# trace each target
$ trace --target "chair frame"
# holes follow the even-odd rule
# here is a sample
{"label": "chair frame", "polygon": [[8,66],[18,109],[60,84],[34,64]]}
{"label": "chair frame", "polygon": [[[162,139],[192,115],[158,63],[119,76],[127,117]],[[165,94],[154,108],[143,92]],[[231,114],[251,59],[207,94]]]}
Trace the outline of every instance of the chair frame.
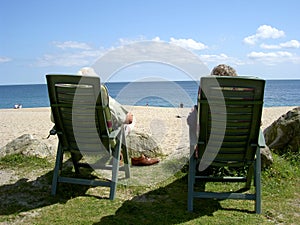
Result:
{"label": "chair frame", "polygon": [[[58,183],[67,183],[91,186],[102,186],[110,188],[109,200],[115,199],[118,180],[118,174],[119,170],[125,171],[125,179],[130,177],[129,159],[127,150],[124,126],[122,126],[118,129],[110,132],[109,128],[106,122],[107,120],[105,110],[109,110],[108,105],[103,104],[103,94],[100,88],[100,78],[96,77],[69,75],[48,74],[46,76],[51,109],[55,125],[55,130],[52,134],[57,134],[58,138],[58,145],[52,183],[51,195],[55,195],[58,187]],[[80,167],[89,167],[95,169],[105,169],[112,170],[111,180],[98,180],[86,178],[72,177],[64,176],[62,172],[64,152],[70,152],[76,175],[80,173]],[[88,165],[77,161],[74,152],[84,152],[91,147],[92,154],[97,154],[103,151],[108,153],[112,159],[112,165],[103,164],[95,166]],[[96,134],[92,134],[97,137],[94,140],[86,135],[87,143],[82,143],[77,137],[91,131],[88,125],[78,131],[75,124],[75,118],[79,117],[83,118],[79,125],[85,124],[94,123]],[[87,89],[88,93],[83,92],[78,94],[79,87],[83,87]],[[124,162],[124,166],[120,167],[120,157],[122,151]],[[75,106],[75,95],[79,95],[78,99],[79,103]],[[94,114],[95,118],[88,118],[88,115]],[[77,89],[72,92],[72,88]],[[79,108],[76,112],[75,107]]]}
{"label": "chair frame", "polygon": [[[210,76],[201,78],[198,99],[198,111],[199,133],[197,146],[190,144],[190,153],[188,183],[188,211],[193,211],[193,206],[194,198],[228,199],[255,200],[255,213],[261,214],[261,159],[260,150],[265,147],[265,143],[263,134],[260,128],[263,100],[265,81],[261,79],[250,77],[231,77]],[[246,176],[240,177],[215,177],[199,174],[196,168],[200,168],[199,163],[204,163],[208,159],[210,160],[210,165],[221,167],[239,167],[248,166],[248,170]],[[232,145],[234,146],[236,142],[241,142],[240,140],[245,139],[243,150],[244,158],[239,161],[231,155],[236,153],[226,153],[234,150],[227,146],[225,148],[227,138],[233,133],[246,128],[239,128],[237,123],[243,123],[245,118],[249,119],[250,115],[244,117],[243,112],[236,113],[242,106],[249,107],[247,114],[251,111],[251,121],[248,121],[250,125],[246,130],[249,130],[245,138],[238,134],[232,138]],[[229,192],[219,192],[195,191],[195,182],[241,182],[245,183],[245,189]],[[208,139],[213,138],[218,135],[220,131],[224,136],[219,145],[216,153],[211,153]],[[217,124],[225,118],[223,125],[225,126],[223,132],[218,130],[213,131],[213,123]],[[248,96],[244,97],[238,96],[242,93],[233,93],[237,90],[245,90],[251,92],[252,97]],[[250,189],[253,175],[254,175],[254,194],[243,192]],[[218,110],[223,108],[225,113],[223,119]],[[241,118],[231,120],[235,113]],[[212,158],[206,158],[206,152],[213,155]],[[230,126],[237,126],[236,130],[230,131]],[[214,92],[217,86],[219,93]],[[212,109],[217,106],[217,110]],[[220,155],[224,154],[223,159]],[[235,125],[228,125],[231,123]],[[243,154],[239,154],[238,157]]]}

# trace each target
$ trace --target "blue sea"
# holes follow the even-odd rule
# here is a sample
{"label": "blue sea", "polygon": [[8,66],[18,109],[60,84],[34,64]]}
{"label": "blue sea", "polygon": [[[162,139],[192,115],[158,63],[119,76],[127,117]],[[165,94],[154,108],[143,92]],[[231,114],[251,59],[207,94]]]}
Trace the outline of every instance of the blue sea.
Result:
{"label": "blue sea", "polygon": [[[106,83],[110,95],[118,100],[122,104],[127,105],[131,105],[146,106],[144,105],[163,107],[178,107],[179,105],[183,105],[183,107],[192,107],[196,102],[199,83],[194,81],[180,81],[172,82],[165,81],[161,82],[139,82],[129,83],[125,82],[115,83]],[[0,109],[9,108],[13,108],[15,104],[21,104],[23,108],[49,107],[49,102],[47,88],[46,84],[36,84],[32,85],[0,85]],[[265,90],[264,107],[283,106],[300,106],[300,80],[267,80]]]}

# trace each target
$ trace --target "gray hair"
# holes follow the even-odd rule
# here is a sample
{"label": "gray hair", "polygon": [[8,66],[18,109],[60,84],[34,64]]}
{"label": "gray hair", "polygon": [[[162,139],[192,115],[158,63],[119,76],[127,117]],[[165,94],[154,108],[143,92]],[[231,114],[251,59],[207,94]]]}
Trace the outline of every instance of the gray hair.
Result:
{"label": "gray hair", "polygon": [[211,75],[224,76],[238,76],[235,70],[231,67],[225,64],[221,64],[213,68],[212,73],[211,71]]}

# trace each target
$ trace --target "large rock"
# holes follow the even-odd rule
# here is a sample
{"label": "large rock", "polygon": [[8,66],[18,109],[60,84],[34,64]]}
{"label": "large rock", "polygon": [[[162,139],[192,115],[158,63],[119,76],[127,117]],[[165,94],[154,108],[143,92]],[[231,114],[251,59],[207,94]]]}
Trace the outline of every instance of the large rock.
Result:
{"label": "large rock", "polygon": [[38,140],[33,138],[31,134],[25,134],[21,136],[10,142],[5,146],[0,149],[0,157],[5,157],[3,156],[19,153],[29,156],[35,156],[41,158],[43,158],[51,156],[52,154],[50,150],[46,144]]}
{"label": "large rock", "polygon": [[283,115],[275,121],[268,127],[264,131],[264,135],[266,143],[271,150],[279,154],[284,154],[288,149],[294,152],[298,152],[300,147],[300,107],[297,107]]}
{"label": "large rock", "polygon": [[130,157],[138,157],[142,155],[140,154],[143,154],[148,157],[154,157],[161,156],[163,153],[161,148],[157,143],[155,139],[150,135],[146,133],[136,132],[138,131],[133,131],[126,137],[128,151]]}
{"label": "large rock", "polygon": [[269,167],[273,164],[274,160],[273,159],[272,154],[268,146],[265,146],[267,147],[261,149],[261,168],[264,169]]}

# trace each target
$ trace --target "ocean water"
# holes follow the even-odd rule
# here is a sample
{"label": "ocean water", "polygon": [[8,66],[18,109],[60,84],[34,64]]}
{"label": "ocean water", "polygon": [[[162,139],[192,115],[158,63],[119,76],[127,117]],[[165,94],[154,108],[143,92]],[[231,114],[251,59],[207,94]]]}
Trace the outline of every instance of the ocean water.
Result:
{"label": "ocean water", "polygon": [[46,84],[36,84],[34,85],[6,85],[0,86],[0,109],[7,108],[13,108],[15,104],[21,104],[22,106],[23,107],[28,108],[45,107],[49,107],[49,100],[48,95],[47,88]]}
{"label": "ocean water", "polygon": [[[143,106],[147,105],[151,106],[168,107],[179,107],[181,104],[185,107],[192,107],[196,102],[199,83],[194,81],[178,81],[174,82],[141,82],[129,83],[125,82],[115,83],[106,83],[110,95],[118,100],[121,104],[128,105],[136,105]],[[15,104],[21,104],[23,108],[49,107],[49,102],[47,88],[46,84],[37,84],[33,85],[0,85],[0,109],[9,108],[13,108]],[[264,104],[265,107],[280,106],[300,106],[300,80],[267,80],[265,89]]]}

